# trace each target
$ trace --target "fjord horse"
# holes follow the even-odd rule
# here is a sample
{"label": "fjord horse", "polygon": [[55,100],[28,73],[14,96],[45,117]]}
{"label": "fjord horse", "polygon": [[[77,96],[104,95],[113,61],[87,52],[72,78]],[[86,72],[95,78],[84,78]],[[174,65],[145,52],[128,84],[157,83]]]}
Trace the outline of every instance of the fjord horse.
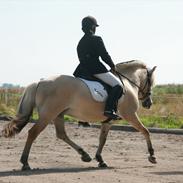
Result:
{"label": "fjord horse", "polygon": [[[4,127],[2,134],[5,137],[11,137],[20,132],[24,126],[28,123],[29,119],[32,114],[34,108],[37,108],[39,118],[37,123],[28,131],[28,137],[20,160],[23,165],[21,170],[29,170],[30,168],[28,161],[30,150],[33,142],[37,137],[46,127],[50,122],[54,122],[57,137],[63,140],[73,148],[81,155],[81,159],[86,162],[92,161],[91,159],[87,152],[86,152],[69,138],[66,133],[64,123],[64,115],[70,115],[80,120],[93,122],[106,120],[106,118],[103,114],[105,102],[96,102],[92,97],[87,86],[80,79],[65,75],[61,75],[61,76],[31,84],[25,90],[21,98],[18,108],[16,116],[13,120]],[[142,133],[146,140],[149,153],[149,161],[152,163],[156,163],[156,159],[154,153],[148,129],[142,124],[137,114],[137,111],[139,107],[139,101],[142,101],[142,105],[145,107],[150,108],[152,103],[151,98],[151,92],[154,82],[154,71],[156,67],[149,69],[143,62],[134,60],[136,61],[123,62],[116,65],[116,75],[123,81],[125,88],[125,94],[119,99],[118,106],[118,115],[129,122],[134,128]],[[99,163],[99,167],[105,167],[107,166],[101,155],[104,144],[105,144],[108,132],[112,124],[109,122],[104,122],[101,127],[101,131],[99,139],[99,146],[96,153],[96,159]]]}

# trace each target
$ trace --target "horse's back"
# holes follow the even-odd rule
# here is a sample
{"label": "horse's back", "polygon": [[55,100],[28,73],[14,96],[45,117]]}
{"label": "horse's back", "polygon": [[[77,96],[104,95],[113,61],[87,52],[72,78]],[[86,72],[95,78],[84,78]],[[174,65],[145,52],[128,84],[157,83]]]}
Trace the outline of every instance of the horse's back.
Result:
{"label": "horse's back", "polygon": [[84,95],[84,93],[87,93],[87,88],[82,81],[72,76],[66,75],[61,75],[57,77],[52,77],[42,81],[40,81],[37,90],[37,98],[43,101],[44,100],[53,100],[55,99],[59,101],[59,100],[63,100],[63,97],[66,101],[66,99],[70,100],[72,98],[76,95]]}
{"label": "horse's back", "polygon": [[78,79],[72,76],[66,75],[61,75],[59,76],[51,77],[47,79],[43,80],[39,82],[39,88],[43,87],[45,92],[45,89],[48,93],[51,92],[56,92],[56,90],[64,89],[64,88],[66,89],[73,88],[77,89],[77,87],[82,87],[82,82]]}

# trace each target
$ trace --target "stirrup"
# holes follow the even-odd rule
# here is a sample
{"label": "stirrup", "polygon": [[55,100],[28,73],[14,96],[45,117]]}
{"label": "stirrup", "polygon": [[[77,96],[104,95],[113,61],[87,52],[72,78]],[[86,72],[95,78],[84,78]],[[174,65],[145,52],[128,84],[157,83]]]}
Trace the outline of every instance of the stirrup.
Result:
{"label": "stirrup", "polygon": [[104,115],[110,119],[113,120],[119,120],[122,118],[120,117],[112,111],[104,111]]}

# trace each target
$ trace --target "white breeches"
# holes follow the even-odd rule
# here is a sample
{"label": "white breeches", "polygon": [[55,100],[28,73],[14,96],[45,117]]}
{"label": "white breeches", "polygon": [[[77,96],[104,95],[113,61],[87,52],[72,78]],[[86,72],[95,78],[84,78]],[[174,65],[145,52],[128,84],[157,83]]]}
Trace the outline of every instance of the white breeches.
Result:
{"label": "white breeches", "polygon": [[122,84],[120,80],[113,74],[111,72],[107,72],[105,73],[95,74],[94,76],[99,79],[106,83],[107,84],[113,87],[117,85],[120,85],[121,87]]}

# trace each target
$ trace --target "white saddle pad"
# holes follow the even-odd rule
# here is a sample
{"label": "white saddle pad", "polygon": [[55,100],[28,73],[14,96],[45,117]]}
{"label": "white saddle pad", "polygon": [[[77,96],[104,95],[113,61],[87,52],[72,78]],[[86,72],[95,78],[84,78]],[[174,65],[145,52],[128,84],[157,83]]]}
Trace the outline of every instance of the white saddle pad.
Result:
{"label": "white saddle pad", "polygon": [[107,92],[102,84],[96,81],[91,81],[80,78],[78,79],[80,79],[86,84],[90,91],[92,95],[93,99],[99,102],[103,102],[106,101],[107,97],[108,97],[108,93]]}

